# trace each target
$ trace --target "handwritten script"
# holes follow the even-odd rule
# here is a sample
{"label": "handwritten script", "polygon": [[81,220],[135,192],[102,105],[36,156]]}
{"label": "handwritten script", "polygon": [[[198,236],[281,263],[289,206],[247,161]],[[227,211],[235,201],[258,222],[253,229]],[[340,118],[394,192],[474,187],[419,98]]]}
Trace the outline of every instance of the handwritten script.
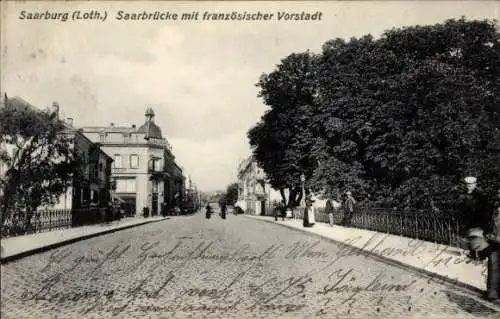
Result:
{"label": "handwritten script", "polygon": [[[159,241],[128,244],[118,244],[105,251],[99,250],[79,255],[66,248],[54,251],[40,270],[41,280],[33,288],[24,290],[20,297],[24,301],[55,304],[66,307],[77,307],[80,315],[109,313],[117,315],[135,312],[140,313],[152,312],[169,314],[198,312],[203,313],[271,312],[275,314],[305,311],[312,303],[321,305],[314,307],[316,316],[327,316],[334,308],[337,313],[344,305],[349,312],[362,299],[380,303],[380,296],[389,298],[405,294],[411,296],[423,291],[422,283],[427,284],[424,279],[408,276],[403,279],[391,276],[386,267],[370,274],[363,268],[349,267],[349,257],[353,260],[366,253],[367,249],[382,255],[406,254],[415,256],[424,252],[425,247],[417,242],[410,244],[406,249],[386,248],[380,249],[381,241],[369,241],[364,250],[351,247],[359,238],[352,238],[332,252],[325,251],[320,241],[313,242],[307,241],[285,244],[281,243],[271,244],[261,249],[247,245],[232,251],[213,241],[196,241],[189,238],[183,238],[169,245]],[[444,263],[442,259],[433,259],[433,263]]]}

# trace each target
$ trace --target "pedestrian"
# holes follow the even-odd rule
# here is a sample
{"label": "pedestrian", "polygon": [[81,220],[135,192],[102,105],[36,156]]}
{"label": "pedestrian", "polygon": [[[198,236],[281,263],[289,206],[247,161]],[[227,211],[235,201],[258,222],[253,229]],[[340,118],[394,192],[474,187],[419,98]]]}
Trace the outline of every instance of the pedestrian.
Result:
{"label": "pedestrian", "polygon": [[280,207],[280,211],[282,219],[282,221],[285,221],[287,209],[286,200],[282,199]]}
{"label": "pedestrian", "polygon": [[223,204],[221,208],[221,217],[222,219],[226,219],[226,212],[227,208],[225,204]]}
{"label": "pedestrian", "polygon": [[491,300],[498,300],[500,293],[500,189],[499,189],[496,197],[493,201],[493,209],[491,225],[492,231],[486,235],[489,245],[487,280],[487,284],[486,299]]}
{"label": "pedestrian", "polygon": [[343,202],[343,206],[344,216],[342,223],[343,225],[347,225],[350,224],[356,203],[357,203],[353,196],[351,191],[347,191],[345,194]]}
{"label": "pedestrian", "polygon": [[312,199],[312,194],[307,195],[305,202],[306,204],[305,210],[304,208],[303,225],[305,227],[313,227],[315,223],[313,202],[314,203],[315,202],[313,198]]}
{"label": "pedestrian", "polygon": [[328,198],[326,202],[325,211],[327,213],[329,220],[329,224],[332,228],[334,225],[334,213],[335,209],[331,198]]}
{"label": "pedestrian", "polygon": [[463,224],[466,225],[467,229],[480,228],[486,233],[490,232],[491,222],[491,213],[487,207],[487,202],[486,198],[483,194],[482,190],[478,187],[477,178],[473,176],[469,176],[463,179],[466,190],[461,199],[460,198],[461,210],[461,216],[463,219]]}
{"label": "pedestrian", "polygon": [[212,209],[211,208],[210,203],[207,203],[206,208],[206,218],[209,219],[211,218]]}
{"label": "pedestrian", "polygon": [[499,216],[493,210],[493,206],[489,204],[486,197],[478,186],[477,178],[473,176],[464,177],[465,191],[460,200],[461,216],[462,222],[466,228],[469,240],[470,258],[482,260],[488,258],[487,290],[485,294],[485,298],[491,300],[498,299],[499,265],[499,247],[500,241]]}

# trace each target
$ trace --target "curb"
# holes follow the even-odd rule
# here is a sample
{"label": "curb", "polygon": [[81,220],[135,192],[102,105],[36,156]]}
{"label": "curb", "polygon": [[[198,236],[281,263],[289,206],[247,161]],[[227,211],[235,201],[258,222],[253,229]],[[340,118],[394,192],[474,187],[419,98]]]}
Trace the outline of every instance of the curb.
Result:
{"label": "curb", "polygon": [[164,221],[170,219],[168,217],[160,220],[146,221],[140,223],[116,228],[77,237],[40,247],[29,250],[23,252],[0,258],[0,264],[4,265],[4,264],[26,257],[60,247],[95,237],[108,234],[127,229],[152,223]]}
{"label": "curb", "polygon": [[[370,251],[363,250],[352,245],[311,232],[288,225],[284,224],[276,223],[272,220],[255,218],[245,215],[246,218],[249,218],[254,220],[261,221],[289,228],[290,229],[324,239],[339,245],[352,248],[355,252],[360,252],[360,256],[366,256],[381,262],[407,270],[414,272],[427,278],[437,278],[436,282],[443,283],[454,287],[458,287],[469,292],[482,295],[484,291],[472,285],[458,281],[457,279],[453,279],[433,272],[428,270],[424,269],[382,256]],[[500,306],[500,303],[493,302],[493,305]]]}

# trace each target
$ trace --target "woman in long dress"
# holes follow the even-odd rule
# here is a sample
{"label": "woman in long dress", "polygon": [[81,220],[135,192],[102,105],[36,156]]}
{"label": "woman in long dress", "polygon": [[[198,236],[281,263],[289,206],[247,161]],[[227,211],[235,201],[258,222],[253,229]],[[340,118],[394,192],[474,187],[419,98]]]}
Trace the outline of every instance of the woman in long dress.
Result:
{"label": "woman in long dress", "polygon": [[313,204],[314,200],[313,200],[311,195],[310,194],[306,197],[305,204],[306,202],[305,212],[304,210],[303,226],[306,227],[312,227],[315,223],[314,209]]}

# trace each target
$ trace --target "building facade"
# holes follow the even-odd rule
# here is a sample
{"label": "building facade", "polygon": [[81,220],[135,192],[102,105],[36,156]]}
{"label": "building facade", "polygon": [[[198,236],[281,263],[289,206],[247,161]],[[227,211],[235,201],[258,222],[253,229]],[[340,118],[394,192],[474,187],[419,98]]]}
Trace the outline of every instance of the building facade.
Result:
{"label": "building facade", "polygon": [[[54,204],[48,205],[42,205],[37,208],[38,211],[55,210],[65,210],[71,218],[71,224],[75,226],[90,222],[94,218],[103,218],[111,198],[111,171],[112,159],[101,149],[99,144],[94,143],[84,136],[82,132],[73,127],[71,119],[59,119],[59,106],[57,102],[52,103],[52,109],[47,111],[56,113],[56,119],[64,124],[64,129],[62,133],[70,142],[70,146],[77,154],[81,162],[80,171],[73,172],[73,176],[69,186],[62,195],[61,194]],[[36,112],[44,112],[18,97],[9,98],[3,97],[2,104],[9,102],[13,106],[20,109],[30,110]],[[15,146],[2,143],[0,147],[1,150],[8,153],[12,156],[16,150]],[[5,162],[0,161],[0,177],[4,176],[8,168]],[[94,208],[102,216],[87,216],[90,212],[90,208]]]}
{"label": "building facade", "polygon": [[84,135],[92,141],[100,143],[103,150],[113,159],[112,178],[115,185],[115,195],[128,205],[128,215],[135,216],[141,216],[145,213],[149,215],[158,215],[168,210],[176,204],[174,200],[176,192],[184,193],[183,175],[181,170],[175,162],[175,158],[172,153],[172,149],[166,138],[162,136],[161,130],[154,122],[155,112],[149,107],[145,114],[145,123],[137,128],[134,124],[130,127],[119,127],[112,125],[105,127],[85,127],[81,128]]}
{"label": "building facade", "polygon": [[266,182],[267,179],[264,172],[257,164],[252,155],[241,162],[238,168],[238,199],[237,206],[241,208],[245,213],[255,215],[266,215],[272,210],[271,203],[274,201],[279,201],[281,198],[279,192],[273,189],[270,184]]}

